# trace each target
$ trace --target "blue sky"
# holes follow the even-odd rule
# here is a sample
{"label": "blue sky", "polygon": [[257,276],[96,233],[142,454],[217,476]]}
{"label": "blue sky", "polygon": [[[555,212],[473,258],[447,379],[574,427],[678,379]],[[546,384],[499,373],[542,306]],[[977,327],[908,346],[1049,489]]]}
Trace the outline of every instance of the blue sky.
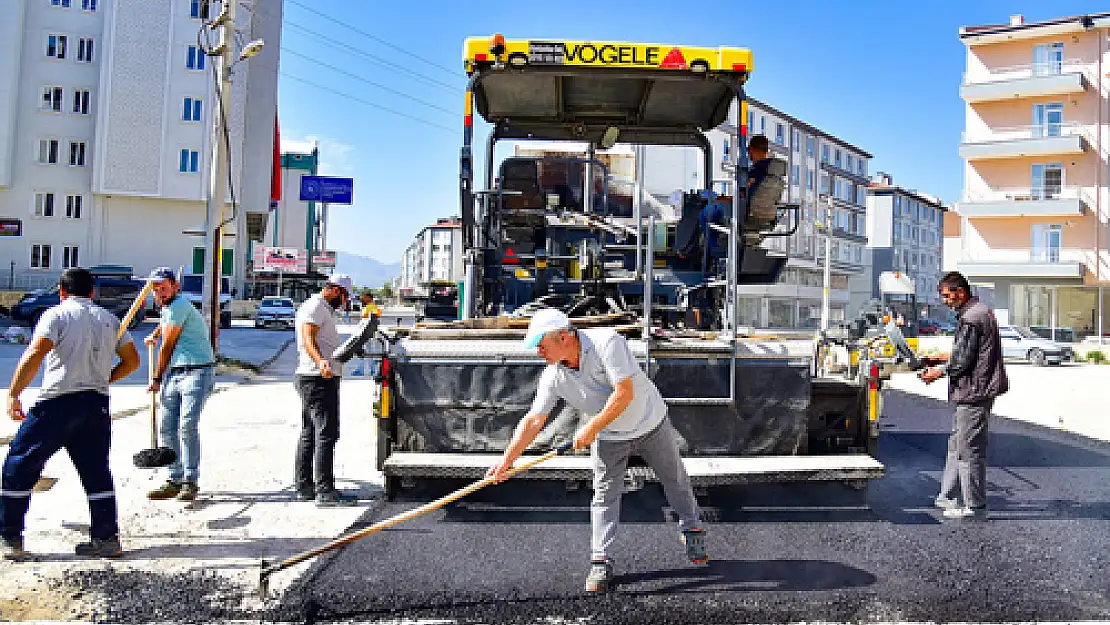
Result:
{"label": "blue sky", "polygon": [[553,38],[748,47],[753,51],[755,70],[747,86],[750,95],[872,153],[871,171],[889,171],[897,183],[956,202],[961,191],[963,170],[957,151],[965,111],[958,92],[966,57],[957,32],[961,26],[1006,22],[1016,12],[1033,21],[1096,11],[1094,0],[1052,2],[972,0],[919,3],[900,0],[760,2],[741,0],[696,3],[671,0],[562,0],[547,11],[532,3],[467,3],[452,1],[386,2],[382,0],[286,0],[279,85],[279,115],[283,139],[319,141],[324,174],[355,177],[355,205],[332,207],[328,247],[395,263],[415,232],[437,217],[459,214],[458,166],[465,81],[461,60],[463,38],[501,32],[508,38]]}

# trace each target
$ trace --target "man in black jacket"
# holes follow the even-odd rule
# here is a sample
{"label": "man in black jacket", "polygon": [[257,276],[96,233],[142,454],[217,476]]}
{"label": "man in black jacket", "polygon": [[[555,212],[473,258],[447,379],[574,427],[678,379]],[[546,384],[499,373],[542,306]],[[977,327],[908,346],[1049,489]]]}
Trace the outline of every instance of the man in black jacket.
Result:
{"label": "man in black jacket", "polygon": [[[997,322],[992,311],[976,297],[972,297],[970,285],[964,276],[956,271],[944,275],[938,287],[942,300],[955,311],[958,319],[951,354],[922,359],[929,367],[922,374],[922,379],[928,384],[947,374],[949,378],[949,401],[956,404],[955,419],[940,491],[934,503],[944,510],[945,518],[986,520],[986,460],[988,433],[988,420],[995,398],[1008,391],[1008,379],[1004,368],[1001,341]],[[962,493],[963,507],[955,497],[957,485]]]}

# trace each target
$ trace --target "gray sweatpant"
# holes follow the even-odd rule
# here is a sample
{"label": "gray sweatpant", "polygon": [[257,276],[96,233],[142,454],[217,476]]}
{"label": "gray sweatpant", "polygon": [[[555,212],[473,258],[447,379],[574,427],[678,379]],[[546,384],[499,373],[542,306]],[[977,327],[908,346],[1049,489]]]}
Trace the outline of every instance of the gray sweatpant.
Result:
{"label": "gray sweatpant", "polygon": [[993,404],[993,399],[976,404],[957,404],[955,414],[952,433],[949,438],[948,453],[942,478],[940,496],[944,498],[954,499],[959,486],[962,494],[964,505],[973,509],[986,507],[986,473],[988,430],[988,420]]}
{"label": "gray sweatpant", "polygon": [[594,473],[594,493],[591,505],[591,521],[592,529],[591,558],[605,558],[615,538],[619,521],[623,480],[629,457],[637,454],[652,468],[662,484],[667,500],[679,518],[679,532],[699,527],[700,511],[679,453],[678,437],[668,417],[653,431],[639,438],[627,441],[610,441],[598,439],[593,445],[591,451]]}

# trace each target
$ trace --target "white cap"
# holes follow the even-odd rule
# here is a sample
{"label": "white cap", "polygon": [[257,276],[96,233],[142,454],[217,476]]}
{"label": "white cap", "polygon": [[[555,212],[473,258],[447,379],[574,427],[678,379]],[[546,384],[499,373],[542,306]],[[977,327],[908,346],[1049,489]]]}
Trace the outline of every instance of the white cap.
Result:
{"label": "white cap", "polygon": [[353,290],[353,283],[352,279],[349,275],[341,273],[334,273],[329,276],[325,284],[338,286],[346,290],[350,294]]}
{"label": "white cap", "polygon": [[524,342],[526,349],[536,349],[544,336],[550,332],[570,327],[570,321],[566,314],[559,310],[550,308],[545,308],[537,311],[531,320]]}

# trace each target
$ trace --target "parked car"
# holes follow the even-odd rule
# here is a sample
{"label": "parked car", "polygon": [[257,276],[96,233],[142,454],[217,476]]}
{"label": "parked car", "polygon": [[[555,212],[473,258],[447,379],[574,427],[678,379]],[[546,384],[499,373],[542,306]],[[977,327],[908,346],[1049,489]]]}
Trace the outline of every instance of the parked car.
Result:
{"label": "parked car", "polygon": [[1048,326],[1031,326],[1030,330],[1039,337],[1062,343],[1075,343],[1079,341],[1078,334],[1074,328],[1056,327],[1054,333],[1052,328]]}
{"label": "parked car", "polygon": [[[108,310],[121,319],[126,315],[134,301],[144,288],[144,281],[115,276],[94,276],[95,284],[93,301]],[[47,309],[60,303],[60,294],[57,286],[50,289],[40,290],[27,294],[10,309],[10,316],[13,321],[34,327],[42,315]],[[129,326],[132,330],[146,318],[146,302],[133,318]]]}
{"label": "parked car", "polygon": [[281,297],[266,297],[261,302],[255,314],[254,322],[255,328],[277,327],[287,329],[293,328],[295,323],[296,309],[292,299]]}
{"label": "parked car", "polygon": [[1046,364],[1058,365],[1074,359],[1074,351],[1069,347],[1038,336],[1029,327],[1015,326],[999,326],[1004,358],[1027,361],[1036,366],[1042,366]]}

